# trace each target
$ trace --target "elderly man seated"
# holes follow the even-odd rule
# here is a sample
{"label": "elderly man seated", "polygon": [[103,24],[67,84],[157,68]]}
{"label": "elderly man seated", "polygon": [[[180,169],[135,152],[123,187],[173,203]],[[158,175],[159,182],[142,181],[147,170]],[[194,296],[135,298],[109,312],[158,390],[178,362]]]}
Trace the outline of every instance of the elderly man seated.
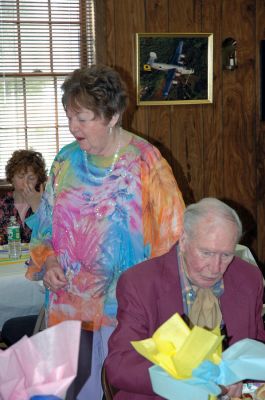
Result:
{"label": "elderly man seated", "polygon": [[[169,252],[164,255],[137,265],[128,270],[120,277],[117,287],[118,311],[118,324],[109,341],[109,354],[105,363],[107,377],[110,383],[119,390],[114,400],[156,400],[162,398],[155,395],[152,389],[148,371],[151,363],[136,352],[129,341],[136,341],[151,337],[158,327],[177,312],[194,324],[211,329],[217,326],[225,328],[228,346],[244,338],[248,338],[265,341],[265,332],[261,315],[263,299],[263,278],[259,269],[235,256],[235,248],[242,234],[242,224],[236,212],[226,204],[214,198],[205,198],[200,201],[187,207],[184,214],[184,226],[179,242],[175,244]],[[242,389],[242,383],[238,383],[225,389],[229,396],[240,396]]]}

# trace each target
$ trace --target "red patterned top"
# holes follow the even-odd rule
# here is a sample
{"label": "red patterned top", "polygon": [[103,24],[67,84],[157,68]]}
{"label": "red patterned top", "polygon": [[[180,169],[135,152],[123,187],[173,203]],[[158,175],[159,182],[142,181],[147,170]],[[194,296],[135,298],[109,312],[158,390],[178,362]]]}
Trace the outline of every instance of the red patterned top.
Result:
{"label": "red patterned top", "polygon": [[[13,195],[13,191],[10,191],[1,196],[0,197],[0,235],[4,235],[3,244],[7,244],[7,226],[9,222],[11,216],[15,216],[17,221],[20,225],[21,241],[24,243],[29,243],[31,235],[31,230],[25,223],[23,224],[17,209],[15,208]],[[34,213],[30,207],[26,214],[25,218],[27,218]]]}

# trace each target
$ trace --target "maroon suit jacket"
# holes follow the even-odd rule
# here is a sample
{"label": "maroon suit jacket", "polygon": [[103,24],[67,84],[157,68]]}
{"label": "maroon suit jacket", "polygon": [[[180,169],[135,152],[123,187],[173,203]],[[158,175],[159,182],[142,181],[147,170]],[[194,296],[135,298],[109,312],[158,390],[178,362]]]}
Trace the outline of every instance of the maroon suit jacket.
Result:
{"label": "maroon suit jacket", "polygon": [[[144,262],[129,269],[121,275],[117,285],[118,313],[117,312],[118,325],[109,340],[109,353],[105,362],[106,372],[108,379],[112,385],[120,390],[115,396],[115,400],[157,400],[162,398],[152,392],[148,369],[152,364],[136,352],[130,344],[131,340],[141,340],[151,337],[156,329],[176,312],[183,315],[183,303],[178,269],[176,249],[176,244],[169,252],[164,255]],[[255,266],[235,257],[224,275],[224,293],[220,300],[223,319],[226,325],[227,333],[231,344],[244,338],[250,338],[265,341],[265,333],[261,314],[263,302],[263,281],[261,271]]]}

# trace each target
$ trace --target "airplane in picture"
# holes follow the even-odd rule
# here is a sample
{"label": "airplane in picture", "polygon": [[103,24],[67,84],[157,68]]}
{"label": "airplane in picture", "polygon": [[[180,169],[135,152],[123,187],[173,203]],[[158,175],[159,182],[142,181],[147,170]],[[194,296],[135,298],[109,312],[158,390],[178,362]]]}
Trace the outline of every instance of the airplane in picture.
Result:
{"label": "airplane in picture", "polygon": [[166,81],[163,90],[163,97],[167,97],[171,88],[172,84],[178,84],[178,77],[184,75],[188,75],[188,78],[192,74],[194,74],[194,69],[188,69],[184,64],[185,55],[182,53],[183,45],[183,41],[180,41],[175,51],[175,52],[170,61],[170,63],[162,63],[156,62],[157,58],[157,54],[154,52],[149,53],[150,56],[147,64],[144,64],[144,71],[150,71],[153,69],[163,71],[167,71]]}

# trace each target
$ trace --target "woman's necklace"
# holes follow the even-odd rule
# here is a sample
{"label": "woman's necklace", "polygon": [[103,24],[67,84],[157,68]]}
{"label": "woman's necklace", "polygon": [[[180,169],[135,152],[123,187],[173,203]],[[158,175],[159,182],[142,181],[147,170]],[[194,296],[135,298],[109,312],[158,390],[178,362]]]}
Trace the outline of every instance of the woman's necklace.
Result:
{"label": "woman's necklace", "polygon": [[114,152],[112,161],[110,166],[105,169],[103,173],[95,166],[92,165],[94,164],[89,164],[86,151],[82,151],[83,155],[83,159],[85,164],[87,174],[90,180],[91,180],[97,183],[101,183],[103,182],[105,178],[109,177],[112,173],[115,167],[115,163],[116,163],[119,157],[119,153],[121,145],[121,134],[119,131],[118,143],[115,152]]}

